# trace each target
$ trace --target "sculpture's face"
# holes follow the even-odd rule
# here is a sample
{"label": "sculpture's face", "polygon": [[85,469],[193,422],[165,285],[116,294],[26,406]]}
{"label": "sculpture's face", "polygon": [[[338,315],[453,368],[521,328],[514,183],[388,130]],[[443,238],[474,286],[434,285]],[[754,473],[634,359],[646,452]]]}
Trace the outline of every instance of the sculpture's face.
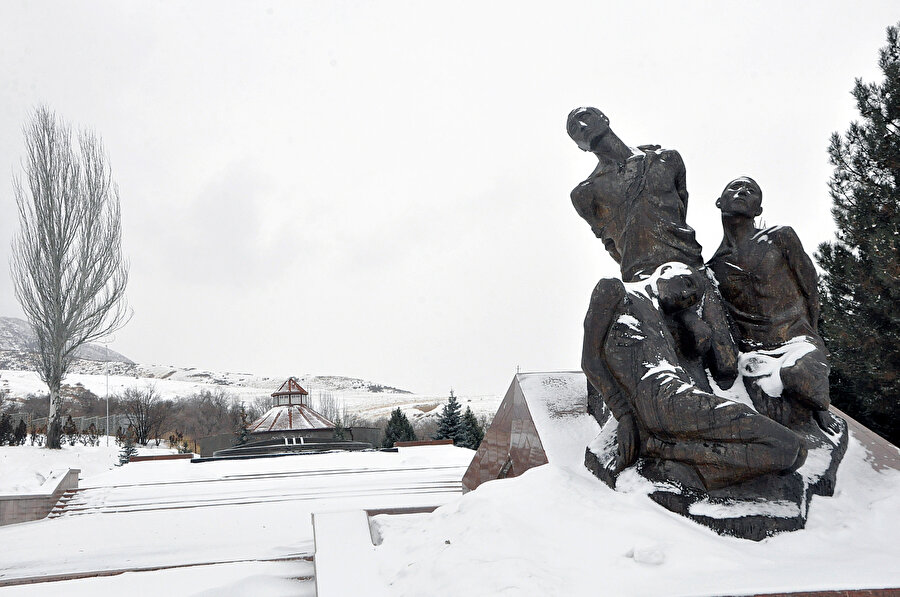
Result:
{"label": "sculpture's face", "polygon": [[762,191],[758,184],[752,179],[748,177],[741,177],[730,182],[722,193],[715,205],[721,209],[723,215],[739,215],[753,217],[760,215],[762,211],[761,203],[762,199]]}
{"label": "sculpture's face", "polygon": [[703,289],[698,278],[699,274],[694,272],[667,277],[661,277],[657,283],[657,287],[661,308],[668,313],[677,312],[695,305],[702,297]]}
{"label": "sculpture's face", "polygon": [[609,120],[602,112],[595,108],[579,108],[570,114],[567,124],[567,129],[570,136],[583,151],[592,151],[596,146],[597,141],[609,131]]}
{"label": "sculpture's face", "polygon": [[608,238],[609,236],[606,229],[611,223],[613,219],[613,215],[609,205],[601,201],[592,201],[593,217],[586,220],[590,225],[593,232],[598,239]]}

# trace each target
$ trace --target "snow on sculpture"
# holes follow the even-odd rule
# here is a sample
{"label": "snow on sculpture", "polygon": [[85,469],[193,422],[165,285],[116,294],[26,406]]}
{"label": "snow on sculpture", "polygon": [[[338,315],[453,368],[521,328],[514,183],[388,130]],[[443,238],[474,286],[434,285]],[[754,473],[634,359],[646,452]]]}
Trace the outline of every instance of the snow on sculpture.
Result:
{"label": "snow on sculpture", "polygon": [[[679,262],[703,271],[702,248],[695,238],[695,232],[685,221],[688,202],[685,167],[679,152],[654,145],[628,146],[609,128],[609,118],[596,108],[585,107],[572,110],[567,120],[567,131],[578,147],[595,155],[599,162],[590,175],[570,193],[574,207],[620,266],[623,281],[630,282],[646,277],[664,263]],[[704,295],[694,308],[680,311],[678,316],[687,318],[688,322],[675,328],[675,346],[683,366],[703,389],[711,391],[704,370],[708,368],[721,386],[729,388],[737,376],[737,348],[729,330],[724,308],[710,280],[698,278]],[[693,334],[702,326],[707,343],[699,345],[694,341]]]}
{"label": "snow on sculpture", "polygon": [[632,488],[635,474],[647,481],[649,496],[661,505],[723,533],[758,540],[774,533],[803,528],[812,494],[832,495],[837,467],[847,445],[846,422],[829,412],[827,351],[814,326],[819,308],[811,262],[790,228],[755,229],[752,218],[760,212],[761,191],[750,178],[730,182],[717,204],[722,208],[726,237],[712,261],[704,267],[693,231],[685,222],[687,199],[684,165],[679,153],[654,146],[627,147],[609,128],[609,119],[596,108],[578,108],[570,113],[566,130],[579,147],[599,158],[597,168],[572,193],[573,204],[621,268],[622,279],[601,279],[593,292],[586,318],[582,366],[589,383],[588,409],[601,426],[601,432],[586,450],[585,465],[613,489],[623,477]]}
{"label": "snow on sculpture", "polygon": [[722,212],[724,237],[709,266],[715,275],[721,295],[736,327],[742,354],[740,366],[748,391],[757,409],[785,425],[800,425],[813,419],[824,428],[834,428],[835,423],[828,411],[830,403],[828,377],[830,371],[824,342],[818,333],[817,324],[820,307],[814,267],[793,228],[780,226],[760,230],[754,226],[754,218],[762,213],[762,192],[758,184],[748,176],[730,181],[715,204]]}

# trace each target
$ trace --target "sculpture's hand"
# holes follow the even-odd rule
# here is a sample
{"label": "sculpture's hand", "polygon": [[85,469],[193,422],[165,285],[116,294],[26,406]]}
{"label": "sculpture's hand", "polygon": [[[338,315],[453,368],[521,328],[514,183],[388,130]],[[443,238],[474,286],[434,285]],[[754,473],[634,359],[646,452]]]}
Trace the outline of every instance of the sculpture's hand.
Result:
{"label": "sculpture's hand", "polygon": [[830,404],[830,399],[828,394],[810,392],[807,394],[798,394],[797,399],[799,401],[817,412],[826,412]]}
{"label": "sculpture's hand", "polygon": [[630,466],[637,460],[639,448],[639,439],[637,427],[634,418],[631,414],[627,414],[618,419],[617,439],[618,437],[618,449],[616,466],[614,472],[618,473]]}
{"label": "sculpture's hand", "polygon": [[697,312],[693,309],[687,309],[681,313],[681,322],[690,334],[693,350],[699,356],[705,355],[711,349],[713,333],[712,329],[706,322],[702,320]]}
{"label": "sculpture's hand", "polygon": [[[716,366],[714,367],[713,376],[718,386],[723,390],[727,390],[731,388],[736,380],[738,373],[736,367],[727,367],[720,364],[722,359],[716,358],[715,361]],[[713,349],[713,353],[715,357],[719,357],[719,353]]]}
{"label": "sculpture's hand", "polygon": [[822,430],[829,433],[835,434],[840,431],[840,426],[837,420],[826,410],[819,410],[814,412],[814,417],[817,423]]}

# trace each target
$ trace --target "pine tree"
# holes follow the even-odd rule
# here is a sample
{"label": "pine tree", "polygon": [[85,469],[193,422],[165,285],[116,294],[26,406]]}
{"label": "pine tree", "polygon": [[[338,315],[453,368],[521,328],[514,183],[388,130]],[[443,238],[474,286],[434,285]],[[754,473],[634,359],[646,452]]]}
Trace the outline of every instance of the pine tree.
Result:
{"label": "pine tree", "polygon": [[835,170],[829,184],[833,205],[832,211],[837,227],[836,241],[820,245],[816,256],[824,272],[820,285],[823,302],[821,332],[831,352],[831,397],[835,405],[895,444],[900,444],[900,235],[900,61],[900,45],[897,26],[887,29],[887,45],[880,50],[879,66],[885,77],[881,83],[865,83],[858,78],[852,91],[862,120],[853,122],[844,136],[833,133],[828,153]]}
{"label": "pine tree", "polygon": [[455,444],[461,447],[477,450],[484,436],[484,431],[477,418],[472,411],[468,406],[462,418],[460,428],[459,441]]}
{"label": "pine tree", "polygon": [[384,431],[384,438],[381,446],[388,448],[394,446],[395,442],[402,441],[416,441],[417,438],[411,424],[405,414],[404,414],[399,407],[393,411]]}
{"label": "pine tree", "polygon": [[344,425],[341,417],[337,417],[334,422],[333,438],[337,440],[346,440],[346,431],[347,429]]}
{"label": "pine tree", "polygon": [[122,449],[119,454],[119,462],[118,466],[122,466],[130,462],[131,458],[137,455],[137,449],[135,445],[133,437],[129,435]]}
{"label": "pine tree", "polygon": [[455,446],[458,442],[461,422],[460,417],[460,405],[451,390],[448,402],[443,408],[442,412],[438,420],[438,428],[437,433],[432,438],[436,440],[453,439]]}
{"label": "pine tree", "polygon": [[235,445],[240,446],[246,444],[250,441],[250,435],[248,417],[245,407],[242,402],[239,414],[240,418],[239,436]]}
{"label": "pine tree", "polygon": [[14,428],[13,439],[14,443],[10,445],[24,445],[27,432],[27,428],[24,419],[20,419],[18,425]]}
{"label": "pine tree", "polygon": [[0,418],[0,445],[5,445],[12,442],[14,433],[10,415],[8,414],[3,414]]}

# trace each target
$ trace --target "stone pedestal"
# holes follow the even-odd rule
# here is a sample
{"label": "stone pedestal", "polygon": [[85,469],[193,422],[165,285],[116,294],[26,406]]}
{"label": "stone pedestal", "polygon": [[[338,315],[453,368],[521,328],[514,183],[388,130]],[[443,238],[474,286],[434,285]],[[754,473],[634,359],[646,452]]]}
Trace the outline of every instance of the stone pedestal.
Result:
{"label": "stone pedestal", "polygon": [[599,410],[600,420],[604,421],[600,432],[585,452],[585,466],[614,490],[620,485],[641,486],[652,500],[674,512],[687,517],[722,534],[758,541],[777,533],[804,528],[812,496],[833,496],[837,468],[846,450],[848,438],[847,424],[843,418],[831,413],[838,425],[838,431],[834,433],[824,431],[813,422],[796,431],[802,435],[807,452],[806,461],[798,470],[790,473],[765,475],[747,482],[708,492],[692,483],[692,475],[678,462],[642,458],[633,466],[614,476],[610,470],[616,454],[617,444],[617,423],[601,403],[591,399],[591,407]]}

